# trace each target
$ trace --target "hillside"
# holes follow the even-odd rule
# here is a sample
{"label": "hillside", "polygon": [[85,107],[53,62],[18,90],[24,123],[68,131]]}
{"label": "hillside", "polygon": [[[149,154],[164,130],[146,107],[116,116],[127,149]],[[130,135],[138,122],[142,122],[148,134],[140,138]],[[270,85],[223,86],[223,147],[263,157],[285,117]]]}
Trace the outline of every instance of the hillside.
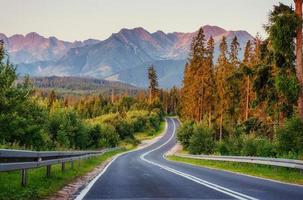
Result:
{"label": "hillside", "polygon": [[[99,93],[109,95],[111,94],[112,90],[114,90],[116,94],[122,94],[126,92],[131,95],[135,95],[140,89],[131,85],[115,81],[110,81],[99,79],[92,78],[70,77],[62,77],[52,76],[50,77],[31,77],[30,80],[34,88],[46,90],[55,90],[59,93],[66,94],[72,93],[73,94],[86,94]],[[17,81],[20,81],[24,78],[21,78]]]}

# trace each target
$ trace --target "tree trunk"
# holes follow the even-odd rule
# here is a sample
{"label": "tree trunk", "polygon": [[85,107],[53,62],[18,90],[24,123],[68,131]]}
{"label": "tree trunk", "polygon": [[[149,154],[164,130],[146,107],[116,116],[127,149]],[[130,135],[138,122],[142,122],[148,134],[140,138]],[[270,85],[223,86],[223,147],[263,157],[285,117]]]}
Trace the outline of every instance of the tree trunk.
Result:
{"label": "tree trunk", "polygon": [[220,119],[220,143],[222,141],[223,127],[223,114],[221,114]]}
{"label": "tree trunk", "polygon": [[149,104],[153,103],[152,102],[152,89],[150,87],[149,92]]}
{"label": "tree trunk", "polygon": [[250,94],[250,78],[248,75],[247,80],[247,86],[246,101],[245,116],[245,121],[247,121],[249,116],[249,108]]}
{"label": "tree trunk", "polygon": [[114,103],[114,97],[115,93],[114,95],[114,89],[112,89],[111,100],[112,103]]}
{"label": "tree trunk", "polygon": [[[296,75],[301,87],[301,88],[298,101],[298,112],[301,118],[303,118],[303,90],[302,92],[303,84],[303,77],[302,58],[302,24],[301,22],[297,29],[296,46]],[[295,11],[298,17],[302,20],[302,0],[294,0],[295,2]]]}
{"label": "tree trunk", "polygon": [[209,127],[211,127],[212,113],[210,108],[209,111],[209,117],[208,121]]}

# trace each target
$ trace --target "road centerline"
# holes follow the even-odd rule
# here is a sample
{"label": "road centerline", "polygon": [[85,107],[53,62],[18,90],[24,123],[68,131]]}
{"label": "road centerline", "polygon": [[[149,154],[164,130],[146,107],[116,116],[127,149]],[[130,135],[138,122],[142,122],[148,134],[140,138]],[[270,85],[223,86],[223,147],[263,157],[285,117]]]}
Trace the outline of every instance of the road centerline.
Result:
{"label": "road centerline", "polygon": [[[212,189],[230,196],[240,200],[257,200],[256,198],[240,193],[224,187],[207,181],[196,177],[191,175],[174,169],[167,166],[163,165],[160,164],[147,159],[144,157],[155,151],[165,146],[166,145],[174,138],[176,130],[176,126],[174,120],[171,120],[173,124],[173,132],[171,136],[166,142],[159,146],[153,149],[146,152],[140,156],[140,159],[148,163],[159,167],[165,170],[185,178],[194,182]],[[165,154],[161,155],[164,156],[164,155]]]}

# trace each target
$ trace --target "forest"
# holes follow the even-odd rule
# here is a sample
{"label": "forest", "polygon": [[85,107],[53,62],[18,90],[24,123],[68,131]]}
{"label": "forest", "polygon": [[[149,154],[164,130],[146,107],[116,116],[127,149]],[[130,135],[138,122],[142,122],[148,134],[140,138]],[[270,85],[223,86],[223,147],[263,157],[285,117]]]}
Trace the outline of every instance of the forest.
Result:
{"label": "forest", "polygon": [[210,154],[233,155],[278,157],[296,158],[303,159],[303,118],[301,105],[302,93],[300,83],[302,76],[296,77],[296,55],[296,39],[298,27],[302,27],[302,20],[296,14],[293,8],[280,3],[272,10],[264,27],[269,37],[263,40],[258,34],[253,41],[248,41],[244,50],[243,60],[239,60],[239,44],[236,36],[229,46],[224,36],[220,44],[220,54],[217,61],[213,63],[214,53],[214,42],[213,37],[206,41],[202,28],[194,39],[191,46],[191,53],[185,68],[179,113],[184,122],[178,133],[179,139],[185,149],[194,154]]}
{"label": "forest", "polygon": [[[122,142],[136,144],[140,142],[135,139],[134,134],[138,132],[146,132],[151,135],[159,130],[161,121],[163,121],[164,114],[171,112],[175,112],[177,104],[171,96],[176,98],[176,87],[170,91],[165,91],[158,88],[157,75],[153,66],[150,67],[148,72],[150,81],[150,92],[120,83],[111,83],[107,81],[65,77],[34,78],[24,77],[21,80],[16,73],[16,67],[10,62],[3,41],[0,44],[0,125],[0,148],[43,150],[97,149],[117,146]],[[82,93],[68,93],[60,91],[56,92],[60,88],[69,86],[76,90],[87,87],[94,92]],[[167,102],[172,103],[173,107],[166,106],[165,112],[159,97],[159,96]],[[97,89],[104,87],[108,92],[102,92]]]}

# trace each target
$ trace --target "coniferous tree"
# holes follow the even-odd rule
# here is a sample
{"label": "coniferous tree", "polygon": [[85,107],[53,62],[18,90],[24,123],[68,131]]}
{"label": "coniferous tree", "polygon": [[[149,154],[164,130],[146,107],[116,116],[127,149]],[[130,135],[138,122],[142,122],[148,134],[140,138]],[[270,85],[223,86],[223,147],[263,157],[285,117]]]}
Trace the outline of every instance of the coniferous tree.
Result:
{"label": "coniferous tree", "polygon": [[151,65],[148,69],[149,88],[149,102],[150,104],[154,101],[158,94],[159,89],[158,88],[158,80],[157,75],[155,69],[153,65]]}
{"label": "coniferous tree", "polygon": [[208,117],[208,125],[211,126],[212,120],[213,110],[215,105],[214,104],[215,97],[216,93],[215,88],[214,66],[213,60],[214,58],[214,40],[212,36],[211,36],[208,41],[207,44],[207,56],[206,69],[207,87],[206,94],[206,98]]}
{"label": "coniferous tree", "polygon": [[240,49],[240,45],[238,41],[237,36],[235,36],[232,41],[231,43],[230,50],[230,62],[234,67],[238,67],[240,62],[239,61],[238,57]]}
{"label": "coniferous tree", "polygon": [[220,45],[220,53],[216,67],[215,75],[216,87],[217,95],[218,93],[216,104],[217,104],[216,109],[219,120],[219,136],[220,140],[222,140],[223,134],[223,130],[224,116],[226,115],[228,107],[228,95],[226,81],[227,77],[231,74],[230,68],[230,64],[228,60],[228,46],[226,40],[226,39],[223,35]]}
{"label": "coniferous tree", "polygon": [[56,95],[54,90],[52,90],[48,98],[48,107],[51,108],[52,108],[53,104],[54,103],[56,99]]}

